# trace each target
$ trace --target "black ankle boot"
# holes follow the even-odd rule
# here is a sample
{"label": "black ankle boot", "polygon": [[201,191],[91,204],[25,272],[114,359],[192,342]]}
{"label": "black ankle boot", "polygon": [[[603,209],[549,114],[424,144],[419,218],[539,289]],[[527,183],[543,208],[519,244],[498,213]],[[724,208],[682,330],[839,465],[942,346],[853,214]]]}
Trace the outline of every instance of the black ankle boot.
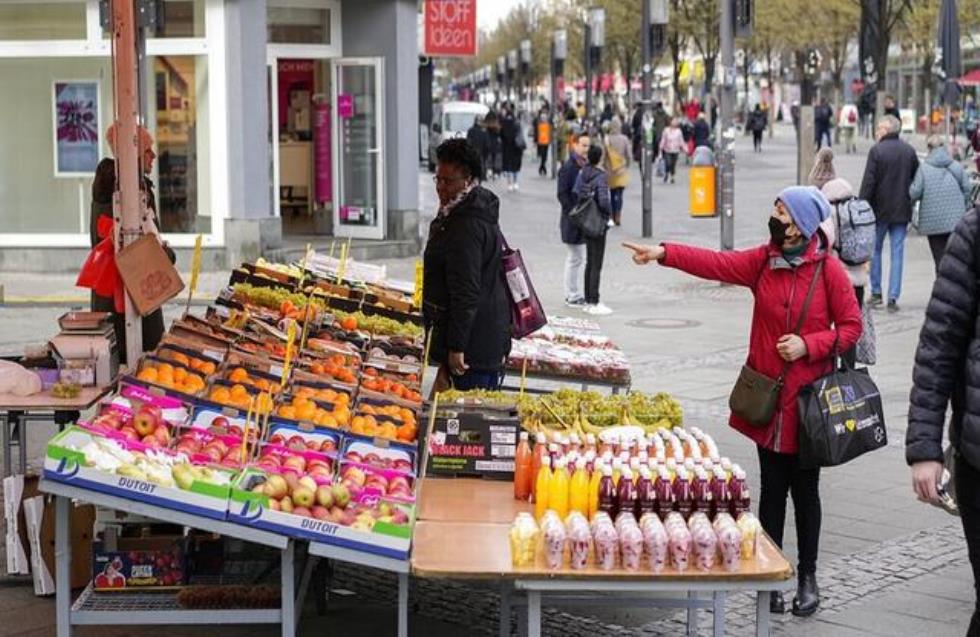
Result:
{"label": "black ankle boot", "polygon": [[770,592],[770,614],[785,614],[785,604],[782,592]]}
{"label": "black ankle boot", "polygon": [[810,616],[817,610],[820,600],[815,573],[810,573],[799,576],[798,588],[796,596],[793,601],[792,613],[797,616],[804,617]]}

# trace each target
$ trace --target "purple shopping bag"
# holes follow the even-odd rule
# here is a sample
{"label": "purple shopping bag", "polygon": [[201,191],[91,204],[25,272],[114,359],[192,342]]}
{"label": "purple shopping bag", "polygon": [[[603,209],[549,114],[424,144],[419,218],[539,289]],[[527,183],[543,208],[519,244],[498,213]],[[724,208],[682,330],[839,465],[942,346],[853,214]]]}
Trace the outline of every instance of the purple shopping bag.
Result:
{"label": "purple shopping bag", "polygon": [[538,330],[547,323],[547,318],[545,313],[528,274],[520,252],[511,248],[498,228],[502,249],[501,257],[502,273],[510,305],[511,321],[511,330],[513,338],[520,339]]}

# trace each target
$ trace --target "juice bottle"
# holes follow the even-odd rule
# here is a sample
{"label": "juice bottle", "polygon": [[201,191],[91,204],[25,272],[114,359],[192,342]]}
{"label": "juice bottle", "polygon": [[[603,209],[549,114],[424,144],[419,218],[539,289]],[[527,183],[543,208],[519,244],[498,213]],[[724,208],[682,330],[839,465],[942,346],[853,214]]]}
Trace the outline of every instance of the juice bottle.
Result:
{"label": "juice bottle", "polygon": [[637,442],[637,455],[642,455],[648,452],[649,442],[645,436],[639,438]]}
{"label": "juice bottle", "polygon": [[640,465],[640,458],[635,456],[630,458],[629,463],[629,467],[634,476],[638,476],[638,473]]}
{"label": "juice bottle", "polygon": [[661,519],[665,519],[669,512],[673,510],[673,501],[674,499],[672,485],[668,471],[666,467],[661,465],[656,479],[654,483],[654,487],[657,503],[657,512]]}
{"label": "juice bottle", "polygon": [[571,451],[565,456],[566,464],[566,470],[570,479],[573,474],[576,467],[576,463],[579,457],[579,453]]}
{"label": "juice bottle", "polygon": [[567,516],[569,508],[569,480],[566,465],[566,460],[562,457],[558,462],[553,473],[549,488],[549,495],[548,508],[555,511],[562,521]]}
{"label": "juice bottle", "polygon": [[586,465],[586,469],[587,473],[591,474],[594,470],[596,458],[595,452],[591,450],[585,451],[584,457]]}
{"label": "juice bottle", "polygon": [[673,484],[674,498],[677,510],[682,514],[685,520],[688,519],[693,511],[693,502],[691,490],[691,483],[687,470],[682,467],[678,469],[676,478]]}
{"label": "juice bottle", "polygon": [[627,466],[622,471],[622,475],[617,487],[617,515],[620,513],[629,513],[634,515],[637,508],[637,491],[632,472]]}
{"label": "juice bottle", "polygon": [[569,509],[573,511],[578,511],[584,515],[588,515],[589,505],[589,484],[590,480],[585,468],[586,463],[584,458],[579,458],[576,463],[576,467],[570,482],[569,491]]}
{"label": "juice bottle", "polygon": [[692,477],[693,477],[696,464],[693,458],[687,457],[683,464],[684,467]]}
{"label": "juice bottle", "polygon": [[612,446],[609,441],[607,437],[599,437],[598,452],[601,457],[608,453],[612,454]]}
{"label": "juice bottle", "polygon": [[596,438],[594,434],[588,432],[585,439],[585,447],[587,451],[597,452]]}
{"label": "juice bottle", "polygon": [[612,477],[612,469],[608,466],[603,466],[603,473],[598,485],[598,511],[602,511],[608,513],[611,518],[615,518],[617,512],[616,499],[616,487]]}
{"label": "juice bottle", "polygon": [[562,453],[567,455],[570,450],[570,445],[571,445],[569,437],[563,435],[561,438],[560,449]]}
{"label": "juice bottle", "polygon": [[555,464],[560,456],[560,448],[558,443],[553,442],[548,444],[548,454],[550,458],[552,468],[555,468]]}
{"label": "juice bottle", "polygon": [[751,501],[749,488],[745,471],[737,464],[733,466],[733,477],[730,485],[731,499],[730,514],[737,519],[740,514],[750,509]]}
{"label": "juice bottle", "polygon": [[599,511],[599,484],[602,477],[605,465],[602,459],[595,459],[589,482],[588,490],[589,495],[587,519],[591,520],[595,514]]}
{"label": "juice bottle", "polygon": [[536,434],[532,460],[532,476],[536,477],[541,465],[541,459],[548,454],[546,435],[540,432]]}
{"label": "juice bottle", "polygon": [[519,443],[515,453],[514,494],[515,499],[527,501],[531,493],[533,476],[532,471],[533,460],[527,432],[521,432],[519,438]]}
{"label": "juice bottle", "polygon": [[656,501],[654,488],[651,479],[651,474],[647,466],[641,465],[639,469],[639,476],[636,481],[637,500],[634,514],[637,520],[641,519],[645,513],[655,513]]}
{"label": "juice bottle", "polygon": [[622,464],[622,460],[617,457],[612,460],[612,476],[614,484],[618,486],[619,481],[621,477],[623,467]]}
{"label": "juice bottle", "polygon": [[721,466],[724,470],[726,475],[726,480],[730,481],[732,477],[733,471],[733,466],[731,460],[726,457],[721,459]]}
{"label": "juice bottle", "polygon": [[731,495],[729,485],[725,471],[721,466],[716,466],[714,470],[713,495],[714,511],[717,513],[728,511],[730,507]]}
{"label": "juice bottle", "polygon": [[699,466],[695,469],[694,479],[692,487],[692,495],[694,503],[693,511],[706,513],[709,517],[713,517],[712,504],[713,498],[711,489],[712,487],[707,474],[704,468]]}
{"label": "juice bottle", "polygon": [[668,457],[665,464],[668,473],[670,478],[672,484],[676,477],[678,466],[677,461],[672,457]]}
{"label": "juice bottle", "polygon": [[576,452],[581,452],[581,442],[579,437],[577,433],[572,433],[569,437],[569,450]]}
{"label": "juice bottle", "polygon": [[551,475],[550,462],[550,457],[546,456],[542,458],[541,467],[535,481],[535,518],[540,521],[546,510],[549,508]]}

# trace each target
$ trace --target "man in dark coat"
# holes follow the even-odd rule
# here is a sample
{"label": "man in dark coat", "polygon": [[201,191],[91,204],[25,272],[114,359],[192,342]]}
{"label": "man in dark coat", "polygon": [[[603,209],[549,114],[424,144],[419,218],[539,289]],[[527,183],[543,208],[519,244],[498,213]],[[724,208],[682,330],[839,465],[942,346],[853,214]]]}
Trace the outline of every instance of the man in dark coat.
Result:
{"label": "man in dark coat", "polygon": [[523,139],[520,125],[511,107],[506,107],[502,112],[500,120],[500,134],[502,157],[502,171],[507,178],[509,191],[515,191],[519,189],[518,178],[521,168],[523,151],[526,144]]}
{"label": "man in dark coat", "polygon": [[479,174],[475,177],[481,182],[486,181],[486,172],[487,168],[490,163],[490,154],[488,134],[484,128],[482,116],[475,116],[473,125],[467,132],[466,140],[481,158],[481,164]]}
{"label": "man in dark coat", "polygon": [[833,119],[833,109],[827,102],[826,98],[821,98],[820,102],[816,107],[814,111],[815,132],[817,149],[819,150],[823,145],[824,140],[826,140],[826,147],[832,147],[831,131]]}
{"label": "man in dark coat", "polygon": [[702,112],[698,114],[693,127],[694,144],[695,148],[702,146],[712,147],[711,138],[711,129],[705,114]]}
{"label": "man in dark coat", "polygon": [[[939,501],[938,487],[943,469],[944,456],[942,441],[948,405],[952,403],[949,439],[952,446],[955,478],[955,498],[963,525],[976,587],[980,582],[980,402],[976,398],[980,389],[980,363],[973,354],[980,345],[977,331],[980,270],[978,266],[980,211],[979,206],[962,217],[950,238],[939,268],[916,353],[906,439],[906,461],[911,465],[914,491],[921,501],[935,503]],[[969,636],[980,635],[980,596],[978,598],[968,631]]]}
{"label": "man in dark coat", "polygon": [[872,297],[869,303],[872,308],[879,307],[884,303],[882,292],[882,252],[886,235],[890,236],[890,251],[891,259],[888,296],[888,311],[893,312],[899,311],[897,303],[901,293],[904,255],[904,245],[908,226],[912,218],[912,204],[909,194],[909,189],[919,165],[919,160],[914,149],[899,138],[901,122],[893,116],[885,116],[877,126],[876,135],[878,142],[869,152],[860,191],[860,198],[869,202],[875,212],[877,224],[876,242],[871,268]]}
{"label": "man in dark coat", "polygon": [[564,289],[566,305],[570,307],[581,307],[585,304],[584,291],[586,252],[585,239],[580,230],[571,222],[569,215],[578,201],[573,191],[579,172],[587,164],[587,154],[590,144],[590,137],[585,131],[573,134],[570,155],[559,171],[557,182],[557,194],[561,209],[560,225],[561,239],[567,250],[564,274]]}
{"label": "man in dark coat", "polygon": [[423,315],[427,331],[431,330],[430,359],[440,367],[434,391],[441,391],[452,386],[462,390],[478,388],[496,390],[501,384],[504,361],[510,350],[510,309],[501,273],[501,236],[499,228],[499,200],[495,194],[479,185],[476,180],[481,164],[479,156],[466,140],[452,139],[441,144],[437,150],[436,184],[440,205],[437,217],[432,221],[424,254]]}

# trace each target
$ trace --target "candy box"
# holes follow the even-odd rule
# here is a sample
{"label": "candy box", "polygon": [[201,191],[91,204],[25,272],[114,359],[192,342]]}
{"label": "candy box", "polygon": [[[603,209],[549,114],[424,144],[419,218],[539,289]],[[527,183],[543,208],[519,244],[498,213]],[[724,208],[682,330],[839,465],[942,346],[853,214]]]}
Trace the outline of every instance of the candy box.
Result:
{"label": "candy box", "polygon": [[164,589],[182,586],[187,583],[187,560],[186,541],[183,536],[130,537],[116,538],[113,533],[106,533],[104,538],[93,543],[92,554],[93,588],[98,591],[113,591],[139,589]]}

